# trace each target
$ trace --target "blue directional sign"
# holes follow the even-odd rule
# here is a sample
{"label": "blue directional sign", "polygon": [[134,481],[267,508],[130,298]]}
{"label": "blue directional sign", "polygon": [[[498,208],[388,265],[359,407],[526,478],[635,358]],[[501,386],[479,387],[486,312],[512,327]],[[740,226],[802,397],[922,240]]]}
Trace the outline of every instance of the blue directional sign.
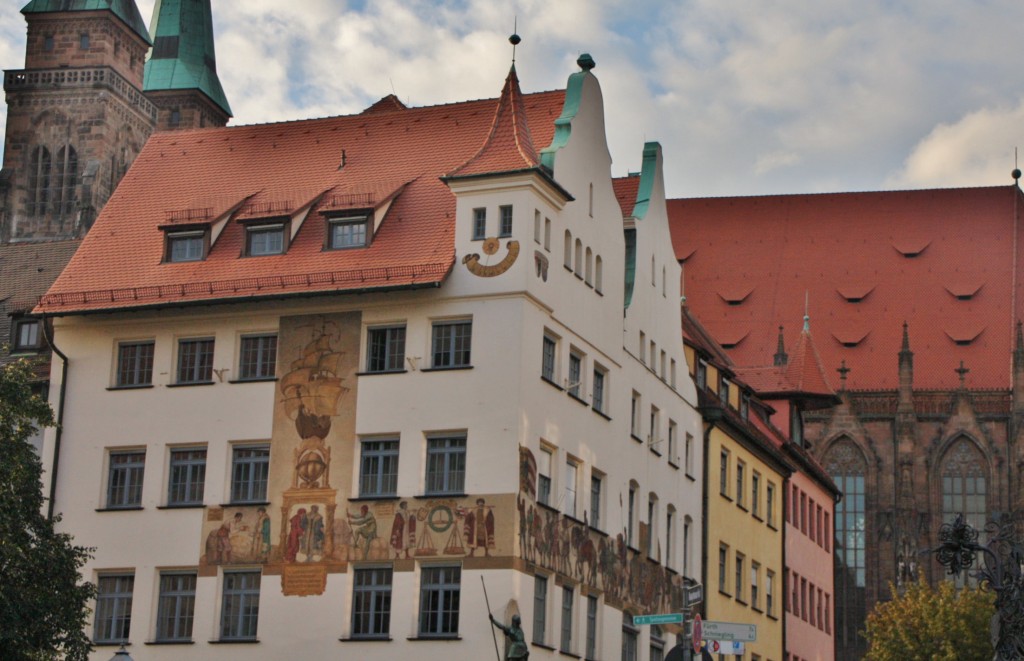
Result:
{"label": "blue directional sign", "polygon": [[683,623],[684,617],[682,613],[669,613],[667,614],[659,614],[641,615],[633,616],[633,626],[670,624],[679,624]]}

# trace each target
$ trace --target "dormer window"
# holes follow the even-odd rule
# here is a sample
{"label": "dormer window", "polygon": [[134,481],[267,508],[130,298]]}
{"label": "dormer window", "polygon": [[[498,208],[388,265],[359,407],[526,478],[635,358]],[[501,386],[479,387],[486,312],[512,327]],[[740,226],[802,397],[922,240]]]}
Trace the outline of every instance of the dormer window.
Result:
{"label": "dormer window", "polygon": [[328,248],[333,250],[364,247],[368,245],[368,216],[363,215],[328,219]]}
{"label": "dormer window", "polygon": [[264,256],[282,254],[285,250],[285,222],[252,225],[246,226],[246,256]]}
{"label": "dormer window", "polygon": [[183,232],[169,232],[166,236],[167,249],[166,254],[166,262],[183,262],[200,261],[205,258],[207,239],[207,232],[203,229]]}
{"label": "dormer window", "polygon": [[23,319],[14,322],[13,345],[14,351],[33,351],[41,348],[41,327],[39,319]]}

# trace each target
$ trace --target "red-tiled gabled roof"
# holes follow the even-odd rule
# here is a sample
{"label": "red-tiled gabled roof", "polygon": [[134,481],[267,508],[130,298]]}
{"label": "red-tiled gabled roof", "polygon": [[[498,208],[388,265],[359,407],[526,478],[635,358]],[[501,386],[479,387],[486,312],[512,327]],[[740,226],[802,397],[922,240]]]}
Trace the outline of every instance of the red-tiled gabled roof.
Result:
{"label": "red-tiled gabled roof", "polygon": [[[103,210],[75,257],[41,302],[39,311],[53,314],[228,299],[439,284],[453,266],[455,197],[440,178],[476,154],[493,128],[497,99],[282,123],[153,134]],[[254,210],[244,215],[252,221],[262,210],[270,217],[286,215],[303,224],[283,255],[243,257],[245,227],[236,216],[239,208]],[[216,238],[205,261],[164,264],[164,230],[169,218],[190,218],[213,224]],[[342,213],[351,209],[376,209],[378,229],[368,248],[325,251],[325,212]],[[522,95],[518,104],[532,125],[535,138],[549,145],[564,99],[564,90]],[[306,216],[302,207],[316,200]],[[217,220],[227,218],[217,235]]]}
{"label": "red-tiled gabled roof", "polygon": [[486,174],[518,171],[538,167],[539,158],[533,142],[516,71],[513,64],[506,79],[494,116],[491,130],[477,153],[450,174],[451,177],[465,177]]}
{"label": "red-tiled gabled roof", "polygon": [[[897,389],[898,361],[904,319],[908,321],[916,389],[956,389],[960,383],[955,371],[962,359],[970,370],[965,383],[971,389],[1010,388],[1014,321],[1024,317],[1024,269],[1015,249],[1024,237],[1024,197],[1014,185],[984,188],[670,200],[668,206],[676,256],[686,259],[683,274],[687,302],[713,336],[745,337],[728,352],[737,365],[767,364],[775,352],[776,328],[802,316],[807,302],[814,319],[816,342],[824,371],[831,380],[844,359],[850,369],[845,386],[855,390]],[[740,302],[724,300],[720,292],[736,292],[752,287],[750,294]],[[792,346],[798,334],[788,331],[786,346]]]}
{"label": "red-tiled gabled roof", "polygon": [[389,94],[376,102],[362,112],[363,115],[373,113],[407,109],[407,106],[401,102],[395,94]]}
{"label": "red-tiled gabled roof", "polygon": [[632,215],[636,200],[639,187],[640,179],[639,175],[630,175],[630,176],[613,179],[613,189],[622,212],[624,218]]}

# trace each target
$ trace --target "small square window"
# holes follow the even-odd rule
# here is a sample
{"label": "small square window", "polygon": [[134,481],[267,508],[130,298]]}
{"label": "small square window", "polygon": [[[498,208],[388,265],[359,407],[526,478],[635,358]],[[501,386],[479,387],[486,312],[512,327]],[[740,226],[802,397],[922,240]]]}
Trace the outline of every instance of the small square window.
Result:
{"label": "small square window", "polygon": [[426,491],[428,495],[448,494],[461,494],[464,490],[466,463],[466,437],[437,437],[428,439],[427,444]]}
{"label": "small square window", "polygon": [[500,218],[499,233],[499,237],[509,237],[512,235],[513,221],[513,207],[510,205],[503,205],[499,207]]}
{"label": "small square window", "polygon": [[458,635],[460,600],[461,566],[440,566],[438,567],[424,567],[421,572],[421,595],[419,621],[419,636],[424,637],[453,637]]}
{"label": "small square window", "polygon": [[435,322],[432,328],[432,368],[447,368],[468,367],[470,363],[472,324],[470,320]]}
{"label": "small square window", "polygon": [[269,470],[270,449],[268,444],[256,446],[237,446],[233,448],[232,463],[231,502],[236,504],[241,503],[257,503],[266,502]]}
{"label": "small square window", "polygon": [[150,385],[152,381],[153,362],[155,342],[151,341],[123,342],[118,344],[118,366],[115,384],[119,387],[128,387]]}
{"label": "small square window", "polygon": [[128,640],[130,635],[131,614],[134,580],[134,574],[102,574],[98,576],[97,583],[96,603],[94,614],[94,634],[93,639],[95,643],[118,643]]}
{"label": "small square window", "polygon": [[183,339],[178,341],[178,353],[177,384],[189,384],[210,383],[212,379],[212,367],[214,344],[214,338],[199,338],[195,339]]}
{"label": "small square window", "polygon": [[239,369],[239,380],[252,380],[273,378],[276,373],[277,347],[277,334],[261,334],[242,336],[240,346]]}
{"label": "small square window", "polygon": [[166,235],[167,249],[166,260],[170,262],[183,262],[200,261],[204,259],[207,235],[205,231],[193,231],[169,233]]}
{"label": "small square window", "polygon": [[357,248],[368,246],[368,218],[364,216],[333,218],[328,220],[329,234],[329,248],[334,249]]}
{"label": "small square window", "polygon": [[129,509],[140,507],[145,463],[145,450],[140,450],[110,452],[107,489],[107,500],[106,507],[110,509],[124,508]]}
{"label": "small square window", "polygon": [[486,208],[475,208],[473,212],[472,240],[483,240],[486,235]]}
{"label": "small square window", "polygon": [[404,370],[405,354],[406,327],[402,325],[367,329],[367,355],[366,372],[381,372],[400,371]]}
{"label": "small square window", "polygon": [[389,634],[392,585],[392,567],[387,567],[355,568],[353,579],[352,638],[387,638]]}
{"label": "small square window", "polygon": [[251,226],[246,228],[246,255],[251,256],[264,256],[282,254],[285,248],[285,224]]}
{"label": "small square window", "polygon": [[14,322],[14,336],[13,349],[16,351],[29,351],[39,349],[42,344],[41,322],[37,319],[23,319]]}

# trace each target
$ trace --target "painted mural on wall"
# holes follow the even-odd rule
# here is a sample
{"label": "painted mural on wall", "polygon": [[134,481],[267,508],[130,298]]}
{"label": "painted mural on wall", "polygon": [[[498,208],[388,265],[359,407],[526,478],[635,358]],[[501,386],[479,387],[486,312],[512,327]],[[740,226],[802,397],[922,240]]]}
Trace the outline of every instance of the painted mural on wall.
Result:
{"label": "painted mural on wall", "polygon": [[[592,529],[586,521],[575,520],[537,502],[536,460],[530,449],[520,446],[520,491],[517,497],[517,555],[528,563],[563,576],[570,580],[604,592],[606,602],[616,607],[630,610],[635,614],[682,612],[684,608],[684,578],[627,546],[622,532],[606,535]],[[640,529],[640,538],[644,538],[644,530]]]}

